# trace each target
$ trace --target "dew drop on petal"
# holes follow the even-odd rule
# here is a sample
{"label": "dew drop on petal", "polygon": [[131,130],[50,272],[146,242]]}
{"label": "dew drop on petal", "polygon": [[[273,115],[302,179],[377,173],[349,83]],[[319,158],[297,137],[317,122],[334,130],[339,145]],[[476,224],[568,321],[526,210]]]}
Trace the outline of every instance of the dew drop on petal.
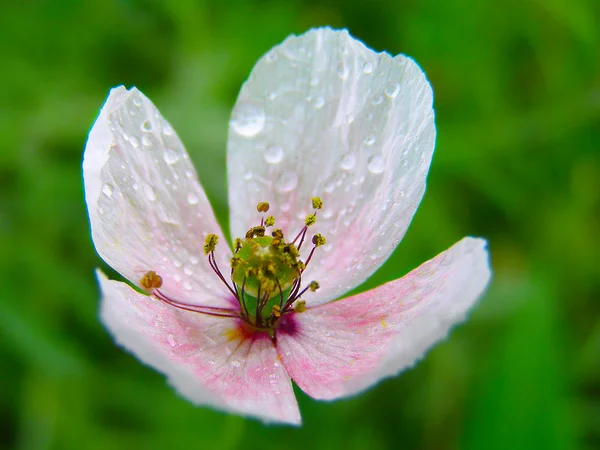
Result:
{"label": "dew drop on petal", "polygon": [[180,268],[182,266],[182,262],[177,259],[174,259],[173,261],[173,265],[178,268]]}
{"label": "dew drop on petal", "polygon": [[183,270],[185,274],[189,276],[193,273],[190,267],[188,266],[184,266]]}
{"label": "dew drop on petal", "polygon": [[280,146],[274,145],[269,147],[264,151],[263,155],[266,162],[270,164],[278,164],[283,158],[283,153],[284,155],[283,148]]}
{"label": "dew drop on petal", "polygon": [[189,259],[191,264],[195,265],[199,263],[199,257],[195,255],[191,255]]}
{"label": "dew drop on petal", "polygon": [[241,364],[239,360],[232,360],[231,365],[236,368],[240,367]]}
{"label": "dew drop on petal", "polygon": [[323,96],[318,96],[314,99],[313,104],[313,106],[317,109],[319,109],[323,107],[325,103],[325,100]]}
{"label": "dew drop on petal", "polygon": [[175,150],[167,147],[163,153],[163,157],[166,163],[170,165],[175,164],[180,158],[180,157],[179,153]]}
{"label": "dew drop on petal", "polygon": [[152,128],[152,124],[150,120],[144,120],[140,126],[141,131],[146,132],[151,132]]}
{"label": "dew drop on petal", "polygon": [[102,193],[108,197],[110,198],[112,196],[113,192],[113,188],[112,186],[108,184],[104,184],[102,188]]}
{"label": "dew drop on petal", "polygon": [[248,172],[244,174],[244,179],[248,181],[251,180],[252,180],[253,176],[254,175],[250,172]]}
{"label": "dew drop on petal", "polygon": [[190,282],[189,281],[185,281],[183,284],[183,288],[188,291],[190,291],[192,290],[192,286]]}
{"label": "dew drop on petal", "polygon": [[150,147],[152,145],[152,141],[149,136],[145,135],[143,135],[141,139],[142,145],[146,147]]}
{"label": "dew drop on petal", "polygon": [[381,104],[383,100],[383,97],[381,95],[377,95],[379,96],[374,97],[372,101],[372,104],[376,106],[377,105]]}
{"label": "dew drop on petal", "polygon": [[398,94],[400,90],[400,84],[397,82],[388,82],[386,86],[384,91],[386,95],[390,98],[395,98]]}
{"label": "dew drop on petal", "polygon": [[140,143],[139,139],[135,136],[131,136],[130,138],[130,142],[134,148],[139,148],[140,144]]}
{"label": "dew drop on petal", "polygon": [[340,79],[344,80],[348,78],[349,73],[349,69],[347,65],[343,62],[339,62],[337,66],[336,71],[337,74]]}
{"label": "dew drop on petal", "polygon": [[383,172],[385,167],[383,158],[380,156],[376,155],[371,157],[370,157],[368,161],[367,167],[370,172],[374,174],[379,174]]}
{"label": "dew drop on petal", "polygon": [[151,186],[147,184],[143,184],[143,190],[146,197],[149,201],[153,201],[156,200],[156,195],[154,190]]}
{"label": "dew drop on petal", "polygon": [[167,337],[167,341],[168,343],[171,347],[175,347],[177,344],[175,340],[173,335],[171,334],[170,333]]}
{"label": "dew drop on petal", "polygon": [[356,155],[352,152],[345,154],[342,158],[341,164],[341,168],[345,170],[351,170],[356,166],[357,158],[356,160]]}
{"label": "dew drop on petal", "polygon": [[279,178],[277,182],[276,187],[277,191],[284,193],[291,192],[296,188],[298,181],[298,177],[296,173],[292,172],[284,172]]}
{"label": "dew drop on petal", "polygon": [[242,136],[247,137],[253,137],[263,130],[265,123],[265,115],[263,110],[259,107],[249,104],[240,104],[233,112],[232,118],[230,124],[233,131]]}
{"label": "dew drop on petal", "polygon": [[324,186],[324,191],[327,193],[331,193],[334,191],[335,187],[335,183],[332,181],[328,183]]}
{"label": "dew drop on petal", "polygon": [[363,68],[363,72],[366,74],[371,74],[373,71],[373,64],[370,62],[368,61],[364,63]]}
{"label": "dew drop on petal", "polygon": [[372,134],[370,134],[365,137],[364,142],[365,145],[370,146],[374,144],[376,140],[376,137]]}
{"label": "dew drop on petal", "polygon": [[168,136],[170,136],[174,134],[174,131],[172,127],[168,124],[164,124],[162,128],[163,133]]}
{"label": "dew drop on petal", "polygon": [[319,81],[319,80],[318,76],[314,75],[311,77],[310,84],[311,86],[315,86],[318,85]]}
{"label": "dew drop on petal", "polygon": [[322,213],[322,217],[326,219],[328,219],[332,217],[333,215],[333,210],[330,208],[326,208]]}
{"label": "dew drop on petal", "polygon": [[191,192],[190,191],[187,195],[187,200],[190,205],[195,205],[199,202],[199,198],[198,197],[195,193]]}

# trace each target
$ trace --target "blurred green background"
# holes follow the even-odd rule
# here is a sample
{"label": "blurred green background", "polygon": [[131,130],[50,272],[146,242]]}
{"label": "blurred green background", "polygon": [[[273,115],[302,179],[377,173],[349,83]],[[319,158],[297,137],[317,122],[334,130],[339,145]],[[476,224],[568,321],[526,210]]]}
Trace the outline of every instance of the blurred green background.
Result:
{"label": "blurred green background", "polygon": [[[600,156],[600,3],[595,0],[417,1],[229,1],[223,2],[94,0],[4,1],[0,7],[0,424],[0,449],[192,448],[197,449],[600,449]],[[80,167],[85,137],[110,87],[120,84],[136,85],[156,103],[185,143],[222,223],[227,224],[225,152],[228,117],[238,90],[257,58],[288,35],[326,24],[346,28],[373,49],[412,55],[425,70],[434,88],[439,138],[424,200],[400,248],[363,289],[397,277],[469,234],[489,238],[495,277],[488,293],[464,324],[414,368],[352,399],[330,403],[317,402],[298,392],[304,423],[303,428],[274,427],[190,405],[175,394],[161,376],[116,347],[97,319],[98,295],[93,269],[103,264],[92,247],[84,202]]]}

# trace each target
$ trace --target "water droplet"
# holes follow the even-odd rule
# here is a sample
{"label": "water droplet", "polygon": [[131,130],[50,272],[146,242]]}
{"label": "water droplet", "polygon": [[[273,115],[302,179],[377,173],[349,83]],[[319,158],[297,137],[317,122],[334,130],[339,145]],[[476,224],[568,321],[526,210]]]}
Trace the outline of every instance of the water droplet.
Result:
{"label": "water droplet", "polygon": [[175,274],[174,276],[174,280],[179,283],[181,280],[181,276],[179,274]]}
{"label": "water droplet", "polygon": [[335,183],[332,181],[328,183],[324,186],[324,191],[327,193],[331,193],[334,191],[335,187]]}
{"label": "water droplet", "polygon": [[370,134],[365,137],[364,142],[365,145],[369,146],[373,145],[376,141],[376,137],[372,134]]}
{"label": "water droplet", "polygon": [[388,82],[386,86],[384,91],[386,95],[390,98],[395,98],[398,94],[400,90],[400,84],[397,82]]}
{"label": "water droplet", "polygon": [[345,63],[344,62],[340,62],[337,66],[336,71],[337,74],[340,79],[344,80],[348,78],[349,73],[349,69]]}
{"label": "water droplet", "polygon": [[280,192],[285,193],[293,191],[296,187],[298,182],[298,177],[296,173],[292,172],[284,172],[279,178],[276,185],[276,190]]}
{"label": "water droplet", "polygon": [[232,360],[231,363],[232,366],[236,368],[240,367],[241,364],[240,361],[236,360]]}
{"label": "water droplet", "polygon": [[237,106],[233,113],[230,125],[233,130],[240,135],[247,137],[255,136],[263,130],[265,123],[265,114],[261,108],[250,104],[242,104]]}
{"label": "water droplet", "polygon": [[266,162],[270,164],[278,164],[283,158],[284,152],[281,146],[274,145],[269,147],[265,150],[263,155]]}
{"label": "water droplet", "polygon": [[147,184],[143,184],[143,190],[145,195],[148,200],[152,201],[156,200],[156,195],[153,188],[149,185]]}
{"label": "water droplet", "polygon": [[140,107],[138,106],[142,106],[142,100],[140,98],[136,97],[133,98],[133,103],[134,105]]}
{"label": "water droplet", "polygon": [[265,60],[270,63],[271,63],[277,60],[278,56],[277,50],[275,49],[270,50],[265,57]]}
{"label": "water droplet", "polygon": [[187,200],[189,204],[194,205],[198,204],[199,200],[198,196],[194,193],[193,192],[189,192],[187,195]]}
{"label": "water droplet", "polygon": [[332,217],[333,215],[333,210],[330,208],[326,208],[322,213],[322,217],[326,219],[328,219]]}
{"label": "water droplet", "polygon": [[373,106],[374,105],[378,105],[382,103],[383,99],[384,98],[380,95],[374,97],[372,101]]}
{"label": "water droplet", "polygon": [[252,179],[253,178],[253,174],[250,172],[248,172],[244,174],[244,179],[248,181]]}
{"label": "water droplet", "polygon": [[139,185],[137,183],[133,183],[132,188],[137,191],[138,189],[139,191]]}
{"label": "water droplet", "polygon": [[167,147],[163,153],[163,157],[166,163],[170,165],[174,164],[178,161],[180,157],[179,153],[175,150]]}
{"label": "water droplet", "polygon": [[283,203],[280,207],[283,212],[286,212],[290,210],[291,208],[291,207],[290,203],[289,203],[285,202],[287,203]]}
{"label": "water droplet", "polygon": [[190,267],[185,265],[183,269],[185,274],[189,276],[193,273]]}
{"label": "water droplet", "polygon": [[319,79],[317,75],[313,75],[311,78],[310,83],[311,86],[315,86],[318,85],[319,81]]}
{"label": "water droplet", "polygon": [[373,64],[370,62],[365,62],[363,66],[363,72],[366,74],[371,74],[373,71]]}
{"label": "water droplet", "polygon": [[133,147],[138,148],[140,146],[140,142],[138,138],[135,136],[131,136],[130,139],[130,143],[131,143]]}
{"label": "water droplet", "polygon": [[188,291],[190,291],[192,290],[192,286],[190,282],[189,281],[185,281],[183,284],[183,288]]}
{"label": "water droplet", "polygon": [[318,109],[319,109],[323,107],[325,103],[325,100],[323,96],[318,96],[314,99],[313,104],[313,106]]}
{"label": "water droplet", "polygon": [[268,99],[271,101],[275,100],[277,96],[277,93],[274,91],[269,94]]}
{"label": "water droplet", "polygon": [[370,172],[374,174],[379,174],[383,172],[385,167],[384,161],[382,157],[377,155],[370,157],[368,161],[367,167]]}
{"label": "water droplet", "polygon": [[110,198],[112,196],[113,192],[113,188],[112,186],[108,184],[104,184],[102,188],[102,193],[106,195],[106,196]]}
{"label": "water droplet", "polygon": [[191,255],[189,259],[191,264],[195,265],[199,263],[199,257],[195,255]]}
{"label": "water droplet", "polygon": [[149,136],[145,135],[143,135],[141,139],[142,145],[148,147],[149,147],[152,145],[152,141]]}
{"label": "water droplet", "polygon": [[165,123],[162,128],[163,134],[167,135],[165,136],[170,136],[174,134],[174,130],[173,129],[169,124]]}
{"label": "water droplet", "polygon": [[177,344],[175,340],[173,335],[171,334],[170,333],[167,337],[167,341],[168,343],[171,347],[175,347]]}
{"label": "water droplet", "polygon": [[182,266],[182,262],[177,259],[173,259],[173,265],[178,268],[180,268]]}
{"label": "water droplet", "polygon": [[352,170],[356,165],[357,159],[355,154],[351,152],[346,154],[342,157],[341,168],[345,170]]}
{"label": "water droplet", "polygon": [[146,132],[151,132],[152,128],[152,124],[150,120],[144,120],[140,126],[141,131]]}
{"label": "water droplet", "polygon": [[207,360],[208,364],[213,365],[215,365],[215,361],[213,360],[208,360],[208,362]]}

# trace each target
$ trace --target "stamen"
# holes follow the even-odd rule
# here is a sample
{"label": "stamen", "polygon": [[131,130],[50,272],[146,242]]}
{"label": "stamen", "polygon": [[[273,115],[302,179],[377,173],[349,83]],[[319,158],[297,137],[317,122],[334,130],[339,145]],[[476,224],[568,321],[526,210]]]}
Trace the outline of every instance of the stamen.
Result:
{"label": "stamen", "polygon": [[321,209],[323,205],[323,201],[318,197],[313,197],[312,199],[311,197],[312,205],[313,209]]}
{"label": "stamen", "polygon": [[268,211],[270,207],[269,203],[264,201],[263,202],[259,202],[257,206],[257,211],[263,213]]}
{"label": "stamen", "polygon": [[156,272],[151,270],[146,273],[140,280],[140,284],[145,290],[150,291],[161,287],[163,282],[162,278]]}
{"label": "stamen", "polygon": [[302,313],[306,311],[306,302],[303,300],[299,300],[296,304],[294,311],[298,313]]}
{"label": "stamen", "polygon": [[269,216],[265,219],[264,224],[265,227],[270,227],[274,225],[275,223],[275,219],[273,216]]}
{"label": "stamen", "polygon": [[204,250],[205,255],[207,255],[215,250],[216,246],[218,242],[218,236],[214,234],[208,234],[206,237],[205,241]]}
{"label": "stamen", "polygon": [[311,214],[307,216],[305,220],[305,224],[307,227],[311,226],[316,223],[316,214]]}

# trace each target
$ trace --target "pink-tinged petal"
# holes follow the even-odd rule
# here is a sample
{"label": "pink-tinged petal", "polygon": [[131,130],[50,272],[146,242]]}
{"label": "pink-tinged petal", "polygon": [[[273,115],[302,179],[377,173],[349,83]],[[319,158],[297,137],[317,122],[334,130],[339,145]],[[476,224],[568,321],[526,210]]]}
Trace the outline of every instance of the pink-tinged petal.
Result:
{"label": "pink-tinged petal", "polygon": [[104,324],[111,332],[118,343],[146,364],[165,374],[173,386],[183,397],[196,404],[209,405],[218,409],[259,418],[266,422],[278,422],[299,425],[301,420],[289,376],[280,362],[270,338],[265,335],[245,333],[237,319],[216,317],[182,311],[167,306],[150,297],[138,293],[124,283],[109,280],[99,271],[98,276],[102,291],[101,317]]}
{"label": "pink-tinged petal", "polygon": [[315,279],[322,283],[318,294],[305,299],[312,305],[334,299],[363,282],[385,261],[404,235],[424,193],[426,177],[434,148],[435,132],[431,88],[423,72],[412,59],[401,55],[393,57],[386,53],[375,53],[345,32],[324,28],[310,31],[298,37],[292,36],[266,54],[256,65],[240,92],[230,123],[228,149],[228,171],[232,235],[241,236],[258,221],[254,207],[258,201],[269,201],[278,226],[288,233],[298,233],[307,214],[311,212],[310,196],[320,196],[325,206],[318,214],[317,224],[310,229],[310,233],[322,233],[329,241],[315,255],[304,276],[305,280]]}
{"label": "pink-tinged petal", "polygon": [[[177,300],[192,303],[196,301],[200,292],[207,303],[220,303],[227,295],[225,288],[212,271],[203,252],[204,238],[209,233],[223,235],[183,145],[171,127],[148,98],[135,88],[128,90],[121,86],[112,90],[89,135],[85,150],[83,165],[86,199],[95,247],[102,258],[112,267],[133,283],[139,285],[140,278],[149,270],[155,270],[163,279],[163,292]],[[228,248],[222,238],[218,253],[223,264],[227,266]]]}
{"label": "pink-tinged petal", "polygon": [[370,291],[332,303],[310,308],[304,313],[294,315],[277,336],[277,348],[286,369],[296,383],[308,394],[315,398],[328,400],[352,395],[414,364],[433,345],[446,337],[451,327],[464,319],[467,312],[484,291],[491,277],[485,240],[466,238],[400,279],[390,282]]}

